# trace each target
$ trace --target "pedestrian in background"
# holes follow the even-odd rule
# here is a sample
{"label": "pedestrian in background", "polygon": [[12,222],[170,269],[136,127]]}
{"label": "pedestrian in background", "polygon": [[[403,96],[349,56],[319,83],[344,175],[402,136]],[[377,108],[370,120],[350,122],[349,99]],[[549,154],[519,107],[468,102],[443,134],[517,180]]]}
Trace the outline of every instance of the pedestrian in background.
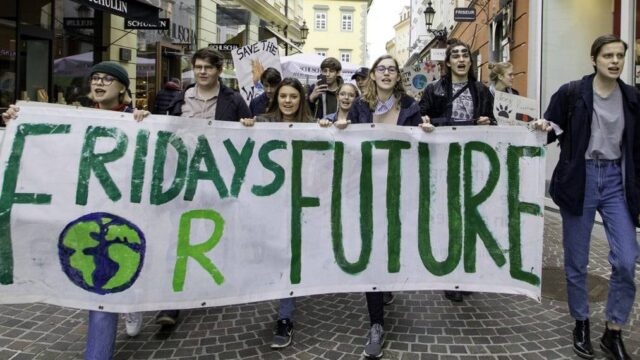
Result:
{"label": "pedestrian in background", "polygon": [[351,80],[355,80],[357,86],[361,93],[365,90],[369,72],[369,68],[365,67],[361,67],[352,75]]}
{"label": "pedestrian in background", "polygon": [[181,80],[177,78],[173,78],[165,83],[163,87],[157,94],[155,100],[154,108],[152,112],[154,114],[167,114],[170,105],[175,97],[182,91],[181,84]]}
{"label": "pedestrian in background", "polygon": [[620,80],[625,63],[627,44],[614,35],[602,35],[593,42],[590,54],[595,73],[561,86],[551,99],[543,118],[533,123],[534,128],[549,131],[548,142],[560,141],[560,157],[552,176],[549,191],[553,200],[560,208],[563,230],[564,264],[566,276],[569,311],[575,322],[573,333],[573,350],[578,356],[588,359],[595,358],[590,338],[589,310],[587,280],[590,240],[596,211],[600,214],[610,247],[608,259],[612,269],[605,312],[605,326],[599,345],[609,359],[624,360],[631,359],[624,346],[621,328],[628,322],[636,294],[635,277],[635,263],[638,256],[638,246],[635,227],[640,226],[639,218],[640,208],[640,98],[636,89]]}
{"label": "pedestrian in background", "polygon": [[[493,97],[486,86],[477,80],[473,71],[474,66],[469,45],[457,39],[451,39],[445,53],[446,74],[439,80],[427,85],[420,101],[420,107],[421,115],[426,116],[427,122],[435,126],[496,125],[496,121],[493,117]],[[446,290],[443,295],[452,302],[462,302],[467,292]],[[430,127],[424,127],[428,132]]]}
{"label": "pedestrian in background", "polygon": [[308,94],[309,106],[313,115],[317,119],[323,119],[327,115],[337,111],[337,90],[343,81],[341,75],[342,67],[340,61],[332,57],[328,57],[323,60],[320,65],[321,71],[321,78],[314,84],[309,87]]}
{"label": "pedestrian in background", "polygon": [[[271,103],[267,113],[251,118],[244,118],[239,121],[247,127],[253,126],[256,122],[286,122],[307,123],[315,121],[310,112],[304,95],[305,93],[302,85],[296,78],[286,78],[277,85],[274,91],[274,99]],[[280,349],[289,346],[292,342],[294,328],[293,324],[296,305],[294,297],[280,299],[279,303],[278,316],[274,331],[274,336],[270,347],[273,349]],[[319,124],[324,127],[331,126],[331,122]]]}
{"label": "pedestrian in background", "polygon": [[252,116],[262,115],[266,112],[274,96],[275,90],[278,85],[282,80],[280,72],[274,68],[270,67],[263,71],[260,77],[260,81],[264,90],[262,94],[252,99],[249,106]]}
{"label": "pedestrian in background", "polygon": [[490,63],[488,66],[490,70],[490,86],[489,88],[492,95],[495,96],[495,91],[499,91],[506,92],[512,94],[519,95],[519,92],[513,88],[513,81],[514,77],[513,72],[513,65],[508,62],[500,62],[496,63]]}
{"label": "pedestrian in background", "polygon": [[[90,91],[88,98],[94,102],[97,109],[109,110],[123,112],[132,112],[131,99],[129,91],[130,80],[126,69],[119,64],[114,62],[105,61],[95,65],[91,68],[90,79]],[[118,319],[119,314],[115,313],[89,310],[88,332],[85,355],[85,360],[110,360],[114,356]],[[140,312],[126,314],[126,330],[129,336],[137,336],[141,329],[143,318]],[[9,109],[1,115],[3,120],[6,124],[18,116],[19,108],[12,104]]]}

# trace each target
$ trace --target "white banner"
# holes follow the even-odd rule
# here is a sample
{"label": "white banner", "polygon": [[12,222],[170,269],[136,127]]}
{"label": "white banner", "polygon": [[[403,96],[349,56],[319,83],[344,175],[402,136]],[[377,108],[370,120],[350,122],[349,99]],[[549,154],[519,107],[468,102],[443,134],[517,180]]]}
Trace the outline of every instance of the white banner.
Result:
{"label": "white banner", "polygon": [[249,104],[251,100],[259,95],[263,92],[263,87],[260,82],[260,78],[265,69],[271,67],[282,73],[277,42],[276,38],[271,38],[259,42],[236,49],[231,51],[241,96],[245,99],[246,103]]}
{"label": "white banner", "polygon": [[137,124],[131,114],[30,103],[22,105],[19,119],[10,123],[0,154],[0,303],[44,302],[58,305],[115,312],[212,306],[322,293],[446,289],[523,294],[539,300],[542,258],[544,169],[544,136],[520,127],[443,127],[428,135],[416,127],[352,125],[345,130],[319,128],[316,124],[259,123],[248,129],[237,123],[152,116]]}

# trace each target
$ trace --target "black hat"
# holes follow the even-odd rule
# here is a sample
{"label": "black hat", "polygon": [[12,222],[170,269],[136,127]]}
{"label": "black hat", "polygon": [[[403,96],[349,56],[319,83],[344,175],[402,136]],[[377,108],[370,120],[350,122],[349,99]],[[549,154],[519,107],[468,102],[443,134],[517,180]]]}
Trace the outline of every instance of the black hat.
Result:
{"label": "black hat", "polygon": [[361,77],[366,78],[367,78],[369,72],[369,68],[365,67],[361,67],[352,75],[351,80],[357,79],[355,78],[359,76]]}
{"label": "black hat", "polygon": [[129,87],[130,83],[128,73],[125,68],[121,65],[115,62],[109,61],[104,61],[97,64],[92,67],[90,75],[99,72],[108,74],[114,77],[127,88]]}

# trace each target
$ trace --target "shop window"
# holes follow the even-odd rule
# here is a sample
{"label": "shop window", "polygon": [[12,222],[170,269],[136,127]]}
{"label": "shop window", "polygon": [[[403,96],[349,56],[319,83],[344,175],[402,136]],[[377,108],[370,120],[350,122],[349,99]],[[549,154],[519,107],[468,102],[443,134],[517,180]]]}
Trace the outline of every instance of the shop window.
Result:
{"label": "shop window", "polygon": [[[28,1],[21,1],[20,8],[19,6],[21,23],[27,25],[39,27],[50,31],[52,27],[52,13],[53,7],[52,0],[30,0]],[[3,6],[4,6],[7,1],[3,1]]]}
{"label": "shop window", "polygon": [[7,20],[0,22],[0,111],[4,111],[9,105],[15,102],[16,62],[16,49],[15,26],[15,22]]}
{"label": "shop window", "polygon": [[[85,5],[67,0],[56,2],[56,15],[54,26],[53,57],[54,57],[52,78],[53,82],[53,90],[50,101],[66,104],[72,104],[84,106],[91,106],[92,102],[88,97],[89,91],[88,74],[94,62],[93,48],[94,44],[94,30],[92,26],[94,19],[94,13],[93,9]],[[65,19],[74,18],[89,19],[88,23],[65,24]]]}

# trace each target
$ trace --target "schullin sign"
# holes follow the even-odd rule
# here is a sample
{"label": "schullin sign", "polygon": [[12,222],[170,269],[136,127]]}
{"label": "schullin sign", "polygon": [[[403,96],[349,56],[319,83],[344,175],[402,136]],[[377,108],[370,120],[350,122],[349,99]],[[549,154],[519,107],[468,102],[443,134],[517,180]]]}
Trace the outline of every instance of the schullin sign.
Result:
{"label": "schullin sign", "polygon": [[158,19],[159,8],[156,7],[149,4],[133,0],[78,0],[79,2],[98,10],[106,11],[113,14],[127,18],[144,19]]}

